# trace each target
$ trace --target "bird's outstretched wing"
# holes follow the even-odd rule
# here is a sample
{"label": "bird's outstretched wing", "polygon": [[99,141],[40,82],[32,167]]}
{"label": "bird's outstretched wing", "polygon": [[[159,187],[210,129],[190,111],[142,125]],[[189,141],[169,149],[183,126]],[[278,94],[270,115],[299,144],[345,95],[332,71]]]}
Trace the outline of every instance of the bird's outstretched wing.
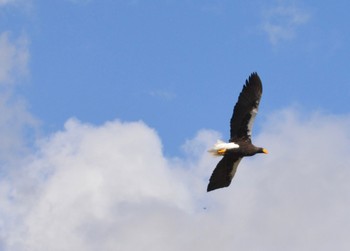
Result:
{"label": "bird's outstretched wing", "polygon": [[227,187],[230,185],[231,181],[235,174],[238,166],[242,158],[237,156],[231,155],[225,155],[219,162],[213,172],[210,178],[210,180],[207,188],[207,192],[220,188]]}
{"label": "bird's outstretched wing", "polygon": [[234,141],[235,139],[248,140],[250,141],[251,137],[251,132],[253,123],[256,115],[258,111],[258,108],[262,94],[262,84],[260,79],[257,73],[252,73],[246,81],[240,94],[237,102],[234,108],[232,117],[230,121],[230,142]]}

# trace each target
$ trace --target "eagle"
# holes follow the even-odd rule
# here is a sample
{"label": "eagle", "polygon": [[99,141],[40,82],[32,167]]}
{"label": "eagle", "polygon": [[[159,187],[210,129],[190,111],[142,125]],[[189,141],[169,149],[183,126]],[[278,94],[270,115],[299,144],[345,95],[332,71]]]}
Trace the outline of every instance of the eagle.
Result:
{"label": "eagle", "polygon": [[235,105],[233,110],[233,114],[230,121],[230,139],[228,143],[219,140],[209,152],[216,156],[223,156],[221,160],[219,161],[210,178],[209,183],[207,188],[207,192],[217,189],[227,187],[229,186],[236,172],[238,166],[243,157],[252,156],[258,153],[262,153],[267,154],[268,152],[265,148],[259,147],[252,144],[251,136],[253,123],[257,113],[263,90],[261,80],[257,73],[253,72],[246,81]]}

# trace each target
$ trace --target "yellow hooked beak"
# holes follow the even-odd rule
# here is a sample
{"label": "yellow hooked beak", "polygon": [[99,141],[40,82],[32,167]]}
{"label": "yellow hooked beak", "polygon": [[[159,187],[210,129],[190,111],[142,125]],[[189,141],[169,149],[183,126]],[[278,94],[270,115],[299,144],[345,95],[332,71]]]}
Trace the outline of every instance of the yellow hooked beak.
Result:
{"label": "yellow hooked beak", "polygon": [[268,154],[268,150],[264,148],[262,149],[264,150],[262,150],[264,154]]}

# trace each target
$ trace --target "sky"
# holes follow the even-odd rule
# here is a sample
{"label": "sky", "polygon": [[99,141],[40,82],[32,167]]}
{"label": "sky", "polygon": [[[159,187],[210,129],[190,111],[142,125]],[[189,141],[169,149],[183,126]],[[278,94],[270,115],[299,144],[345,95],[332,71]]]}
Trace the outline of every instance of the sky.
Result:
{"label": "sky", "polygon": [[[46,1],[40,0],[0,0],[0,249],[6,251],[147,250],[349,250],[350,211],[350,176],[348,146],[350,142],[350,74],[348,67],[350,34],[347,17],[348,2],[288,0],[246,1],[241,3],[227,0],[119,0],[115,1],[77,0]],[[229,136],[229,122],[234,104],[246,78],[255,70],[261,77],[264,89],[253,131],[253,142],[270,150],[268,155],[243,159],[230,187],[207,193],[206,188],[210,174],[219,160],[206,152],[218,139],[227,140]]]}

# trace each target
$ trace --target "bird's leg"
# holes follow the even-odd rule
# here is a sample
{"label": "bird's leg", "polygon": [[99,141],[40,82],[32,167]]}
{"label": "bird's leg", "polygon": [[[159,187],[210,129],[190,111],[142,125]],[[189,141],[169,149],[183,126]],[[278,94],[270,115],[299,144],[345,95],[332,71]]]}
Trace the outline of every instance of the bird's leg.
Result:
{"label": "bird's leg", "polygon": [[226,151],[226,149],[224,148],[222,149],[218,149],[217,152],[219,155],[224,155]]}

